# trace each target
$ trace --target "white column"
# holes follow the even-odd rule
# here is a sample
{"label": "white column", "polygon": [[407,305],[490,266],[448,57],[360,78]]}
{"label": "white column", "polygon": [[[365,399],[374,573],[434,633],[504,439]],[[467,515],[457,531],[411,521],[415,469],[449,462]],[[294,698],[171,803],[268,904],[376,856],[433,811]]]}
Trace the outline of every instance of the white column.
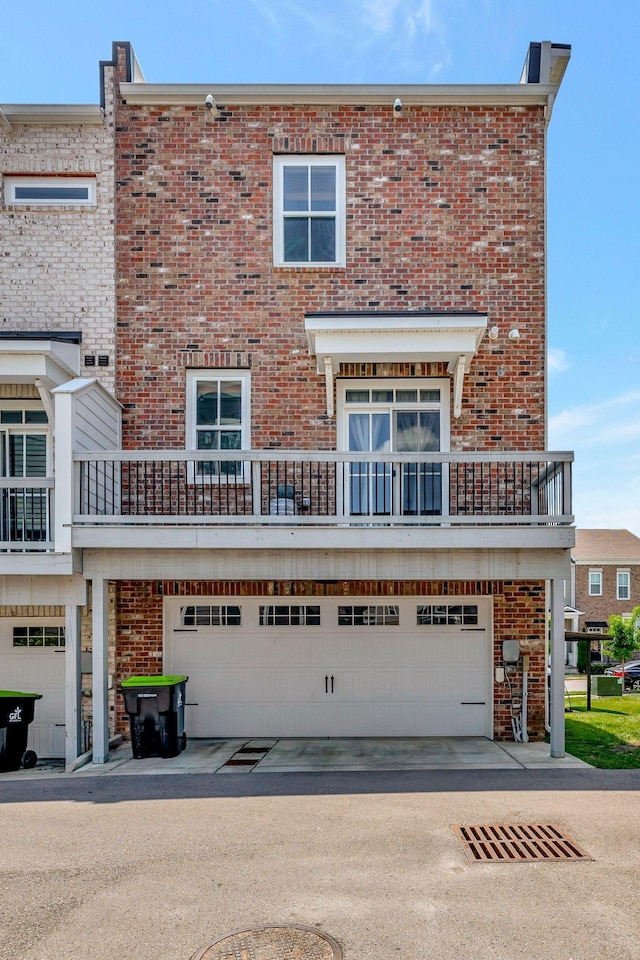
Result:
{"label": "white column", "polygon": [[564,701],[565,646],[564,631],[564,581],[560,579],[553,579],[550,583],[551,643],[550,713],[550,756],[560,758],[565,756],[565,724]]}
{"label": "white column", "polygon": [[82,610],[80,606],[67,604],[65,614],[65,761],[68,766],[80,755],[82,742],[81,735],[82,720],[81,697],[81,618]]}
{"label": "white column", "polygon": [[109,751],[108,656],[108,580],[94,579],[92,583],[92,651],[93,686],[93,764],[107,763]]}

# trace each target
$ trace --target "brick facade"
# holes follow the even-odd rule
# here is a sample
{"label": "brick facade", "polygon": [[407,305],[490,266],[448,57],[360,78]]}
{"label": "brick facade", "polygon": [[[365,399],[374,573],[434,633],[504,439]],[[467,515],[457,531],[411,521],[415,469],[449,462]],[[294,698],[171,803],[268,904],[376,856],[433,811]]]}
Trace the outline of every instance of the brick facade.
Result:
{"label": "brick facade", "polygon": [[[307,348],[304,314],[319,312],[479,312],[500,330],[498,340],[483,339],[464,384],[462,416],[451,421],[451,450],[543,450],[545,443],[544,122],[541,106],[412,106],[395,122],[389,106],[224,106],[218,114],[201,107],[127,105],[117,98],[116,197],[117,338],[118,344],[117,396],[124,406],[123,446],[130,449],[184,449],[187,369],[251,369],[251,447],[335,450],[336,422],[327,419],[325,385]],[[344,154],[346,165],[346,267],[273,267],[273,159],[275,154]],[[349,582],[351,596],[493,596],[494,663],[501,664],[503,639],[520,639],[522,651],[530,653],[529,728],[532,740],[543,737],[547,636],[543,582],[431,583]],[[162,672],[162,596],[167,595],[319,595],[329,587],[314,583],[194,583],[179,581],[119,582],[117,605],[117,682],[135,673]],[[338,377],[447,377],[446,363],[343,364]],[[494,725],[496,739],[513,738],[507,685],[494,684]],[[125,52],[118,49],[119,79],[125,80]],[[127,728],[118,694],[118,729]],[[512,327],[521,332],[518,341],[506,338]],[[514,674],[514,687],[520,689],[521,673]]]}
{"label": "brick facade", "polygon": [[[640,565],[621,562],[615,564],[596,562],[589,565],[575,564],[575,607],[582,612],[578,622],[578,629],[581,630],[586,627],[586,621],[607,621],[612,614],[627,614],[640,604]],[[630,598],[626,600],[617,600],[617,570],[630,572]],[[600,570],[602,574],[602,596],[589,596],[589,570]]]}
{"label": "brick facade", "polygon": [[[80,376],[96,377],[112,392],[115,386],[114,154],[113,89],[108,92],[103,124],[15,124],[10,132],[0,125],[0,194],[4,198],[3,178],[10,175],[95,176],[97,199],[95,207],[0,205],[0,332],[80,331],[82,335]],[[85,355],[95,356],[95,366],[84,367]],[[98,366],[98,355],[108,357],[108,366]]]}

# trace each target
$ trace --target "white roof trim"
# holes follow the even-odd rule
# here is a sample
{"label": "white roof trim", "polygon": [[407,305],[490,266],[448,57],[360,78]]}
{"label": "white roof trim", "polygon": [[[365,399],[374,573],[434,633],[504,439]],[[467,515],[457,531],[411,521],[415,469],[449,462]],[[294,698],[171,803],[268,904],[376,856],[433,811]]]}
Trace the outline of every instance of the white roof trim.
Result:
{"label": "white roof trim", "polygon": [[35,384],[36,380],[48,391],[78,375],[80,360],[80,348],[78,344],[47,339],[27,340],[0,339],[0,383],[22,383]]}
{"label": "white roof trim", "polygon": [[119,92],[126,103],[132,105],[196,106],[204,108],[206,95],[212,94],[218,104],[238,106],[273,105],[389,105],[390,111],[395,99],[400,97],[404,106],[489,105],[546,105],[550,96],[557,92],[557,86],[552,84],[499,84],[485,85],[329,84],[160,84],[121,82]]}
{"label": "white roof trim", "polygon": [[77,104],[73,105],[61,104],[0,104],[0,113],[4,115],[5,123],[10,130],[12,125],[25,124],[56,125],[60,124],[101,125],[104,121],[102,108],[98,105],[88,104]]}
{"label": "white roof trim", "polygon": [[318,373],[325,375],[327,388],[327,415],[333,416],[333,377],[339,372],[340,363],[446,362],[454,380],[454,417],[460,417],[464,376],[479,346],[487,327],[487,315],[469,315],[407,314],[396,316],[358,314],[336,316],[305,316],[305,331],[310,355],[316,355]]}

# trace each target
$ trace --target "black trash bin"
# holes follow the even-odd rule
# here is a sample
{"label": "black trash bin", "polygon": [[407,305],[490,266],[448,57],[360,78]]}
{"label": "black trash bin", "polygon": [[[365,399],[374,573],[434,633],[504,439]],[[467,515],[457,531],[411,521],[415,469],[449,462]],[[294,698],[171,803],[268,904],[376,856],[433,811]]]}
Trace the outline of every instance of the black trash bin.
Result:
{"label": "black trash bin", "polygon": [[34,717],[35,701],[42,698],[42,694],[0,690],[0,771],[4,772],[18,770],[21,765],[26,768],[33,768],[37,761],[37,754],[32,750],[27,750],[28,728]]}
{"label": "black trash bin", "polygon": [[154,756],[166,758],[177,756],[186,746],[186,736],[184,729],[185,686],[188,676],[162,676],[134,676],[122,681],[122,691],[130,723],[133,757],[138,760]]}

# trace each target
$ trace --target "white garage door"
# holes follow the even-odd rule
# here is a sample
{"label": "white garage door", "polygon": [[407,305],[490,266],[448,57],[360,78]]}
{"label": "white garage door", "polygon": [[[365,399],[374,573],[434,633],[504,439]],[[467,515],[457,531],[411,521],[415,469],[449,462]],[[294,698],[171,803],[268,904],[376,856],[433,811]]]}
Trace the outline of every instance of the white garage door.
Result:
{"label": "white garage door", "polygon": [[490,623],[486,603],[413,598],[394,602],[357,598],[295,600],[198,598],[197,603],[166,599],[165,673],[188,675],[186,733],[192,737],[433,736],[492,736]]}
{"label": "white garage door", "polygon": [[64,621],[59,619],[36,620],[0,618],[0,689],[42,694],[42,699],[36,701],[34,719],[28,729],[28,748],[34,750],[40,759],[65,757],[64,698],[65,679],[64,648]]}

